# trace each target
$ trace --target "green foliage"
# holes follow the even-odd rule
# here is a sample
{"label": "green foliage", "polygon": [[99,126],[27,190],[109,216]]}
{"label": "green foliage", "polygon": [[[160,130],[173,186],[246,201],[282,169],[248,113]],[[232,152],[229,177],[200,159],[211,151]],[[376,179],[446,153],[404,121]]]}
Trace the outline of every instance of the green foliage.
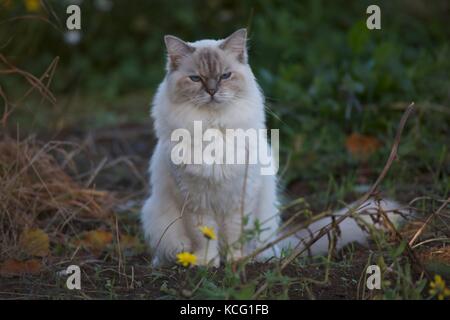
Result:
{"label": "green foliage", "polygon": [[[446,1],[435,1],[430,5],[424,0],[404,1],[381,1],[382,30],[368,30],[365,25],[366,9],[371,1],[297,1],[275,0],[241,1],[236,0],[192,1],[114,1],[110,11],[102,11],[96,1],[83,1],[81,5],[82,17],[81,41],[75,45],[65,41],[65,5],[63,1],[45,0],[52,7],[54,13],[40,12],[50,23],[37,19],[18,19],[4,23],[0,29],[0,51],[18,66],[34,74],[41,75],[55,56],[61,57],[51,88],[56,94],[70,98],[75,95],[83,97],[76,104],[58,112],[54,123],[63,125],[88,126],[111,124],[132,119],[143,119],[147,111],[140,107],[130,110],[130,102],[111,107],[119,98],[138,93],[148,101],[164,75],[165,57],[163,34],[173,34],[190,41],[209,37],[220,38],[243,26],[249,29],[250,64],[266,96],[269,127],[281,129],[281,170],[286,171],[283,181],[287,183],[300,178],[312,186],[314,193],[324,188],[322,181],[332,178],[338,184],[361,164],[345,152],[345,137],[353,131],[375,136],[385,144],[366,163],[376,174],[383,164],[389,149],[402,107],[415,100],[418,110],[406,129],[399,154],[410,165],[396,167],[400,176],[419,177],[431,171],[434,177],[433,185],[448,194],[449,184],[444,179],[449,173],[449,133],[450,30],[447,26]],[[22,16],[26,9],[18,0],[9,9],[0,11],[0,19]],[[32,106],[23,117],[48,128],[48,115],[44,112],[29,112]],[[20,89],[15,79],[1,82],[5,93]],[[430,189],[417,180],[415,187]]]}

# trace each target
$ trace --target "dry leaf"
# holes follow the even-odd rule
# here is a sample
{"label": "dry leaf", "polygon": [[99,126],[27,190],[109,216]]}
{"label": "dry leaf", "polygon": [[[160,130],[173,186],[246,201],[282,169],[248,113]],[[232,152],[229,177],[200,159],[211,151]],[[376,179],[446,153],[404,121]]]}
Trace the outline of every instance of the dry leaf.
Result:
{"label": "dry leaf", "polygon": [[121,235],[120,238],[120,248],[129,256],[137,255],[141,253],[145,252],[146,248],[145,243],[141,242],[139,238],[131,235]]}
{"label": "dry leaf", "polygon": [[0,266],[0,276],[10,276],[28,274],[37,274],[41,272],[42,266],[41,262],[39,260],[33,259],[25,261],[21,261],[13,259],[10,259],[3,262]]}
{"label": "dry leaf", "polygon": [[23,251],[29,255],[34,256],[43,257],[49,255],[49,238],[47,234],[41,229],[29,229],[31,230],[26,230],[22,233],[19,244]]}
{"label": "dry leaf", "polygon": [[366,159],[371,156],[374,152],[380,148],[381,144],[379,140],[375,137],[362,135],[358,133],[353,133],[347,137],[346,141],[346,145],[347,151],[351,153],[355,158],[359,158]]}
{"label": "dry leaf", "polygon": [[80,245],[87,249],[97,252],[104,250],[112,242],[113,238],[112,233],[108,231],[98,230],[94,230],[87,232],[82,236],[81,240],[76,240],[75,243],[76,245]]}
{"label": "dry leaf", "polygon": [[132,249],[140,246],[141,244],[138,238],[134,236],[128,235],[124,234],[126,235],[120,235],[120,247],[123,249]]}

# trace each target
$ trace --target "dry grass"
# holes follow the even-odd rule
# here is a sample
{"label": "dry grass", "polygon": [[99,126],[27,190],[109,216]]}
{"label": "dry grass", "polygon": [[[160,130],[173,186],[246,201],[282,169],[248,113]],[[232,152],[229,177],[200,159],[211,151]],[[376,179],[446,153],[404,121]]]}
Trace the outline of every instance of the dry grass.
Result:
{"label": "dry grass", "polygon": [[88,188],[68,174],[68,170],[64,166],[69,165],[75,153],[79,152],[79,148],[67,152],[73,145],[62,142],[54,142],[42,143],[31,137],[21,140],[12,138],[8,133],[8,120],[14,110],[20,107],[30,94],[37,92],[46,101],[52,105],[56,105],[56,100],[49,88],[58,61],[58,57],[54,59],[42,76],[38,77],[16,67],[2,55],[0,55],[0,64],[3,68],[0,73],[10,77],[18,76],[30,85],[23,95],[17,99],[9,99],[0,85],[0,96],[5,104],[1,123],[3,128],[0,134],[0,256],[4,259],[11,257],[16,257],[21,253],[18,249],[20,237],[24,230],[35,228],[41,228],[53,238],[69,233],[75,233],[77,228],[76,222],[87,221],[94,219],[104,219],[111,216],[111,209],[115,199],[111,193]]}
{"label": "dry grass", "polygon": [[[101,267],[104,271],[115,271],[119,276],[119,280],[125,279],[125,289],[134,288],[135,270],[132,261],[123,254],[123,250],[127,245],[126,239],[134,239],[127,244],[136,251],[139,240],[121,233],[118,221],[112,210],[116,201],[112,193],[89,187],[98,173],[105,167],[106,160],[99,163],[93,171],[75,177],[69,173],[73,157],[80,152],[79,148],[68,142],[54,142],[42,143],[31,137],[26,139],[15,139],[6,133],[9,116],[32,91],[38,92],[50,104],[57,103],[48,88],[58,59],[55,59],[44,74],[39,78],[17,69],[4,58],[0,60],[7,68],[4,73],[22,76],[31,86],[22,98],[13,102],[7,98],[0,85],[0,95],[5,105],[2,123],[4,131],[0,135],[0,255],[4,269],[25,269],[20,273],[41,274],[43,265],[53,272],[46,282],[56,283],[53,271],[60,266],[61,261],[86,260],[88,256],[77,255],[80,248],[89,244],[92,256],[100,256],[95,251],[107,251],[101,263],[93,267],[83,261],[84,268],[89,269],[95,274],[97,269]],[[412,239],[416,234],[421,250],[408,246],[403,258],[410,259],[416,265],[436,260],[448,263],[450,255],[449,247],[439,242],[429,242],[434,246],[424,246],[430,241],[448,237],[448,225],[443,215],[448,213],[437,211],[428,218],[426,222],[414,221],[398,234],[394,227],[394,243]],[[46,246],[50,238],[52,253],[39,260],[22,259],[21,242],[25,230],[39,228],[48,236]],[[410,111],[402,120],[391,154],[385,168],[369,192],[358,202],[362,203],[376,193],[377,186],[386,174],[395,158],[401,132]],[[297,259],[305,249],[293,251],[291,255],[282,260],[277,269],[281,273],[289,274]],[[306,249],[320,238],[332,232],[342,220],[350,216],[353,210],[349,210],[346,214],[322,230],[307,244]],[[146,278],[159,279],[159,275],[155,273],[154,278],[150,277],[147,270],[148,258],[146,255],[135,261],[137,270],[142,269],[137,283]],[[330,250],[325,273],[325,281],[311,281],[324,286],[341,274],[337,268],[335,278],[329,271],[331,256]],[[112,282],[111,278],[97,279],[97,275],[91,275],[94,281],[89,281],[93,290],[101,291],[106,281]],[[265,275],[257,291],[251,295],[255,298],[272,290]],[[439,232],[428,226],[428,222],[432,222],[438,217],[446,228]],[[69,248],[64,256],[58,252],[56,243],[68,247],[74,243],[77,249]],[[161,297],[163,284],[153,285],[154,297]],[[17,292],[16,283],[11,280],[10,285],[3,291],[9,294]],[[367,259],[366,256],[356,264],[357,273],[361,273]],[[99,222],[104,227],[105,222],[115,233],[98,229]],[[112,284],[109,292],[101,292],[102,296],[108,295],[112,298],[113,288]],[[273,265],[265,264],[265,271],[274,269]],[[103,250],[105,243],[113,245],[108,250]],[[303,269],[301,275],[296,272],[295,277],[306,277]],[[98,241],[102,250],[96,250],[95,245]],[[425,272],[425,267],[421,266],[417,273]],[[140,176],[139,170],[135,170],[136,176]],[[26,286],[26,280],[18,283]],[[184,283],[186,279],[177,282]],[[81,181],[82,176],[87,180]],[[134,166],[130,165],[132,172]]]}
{"label": "dry grass", "polygon": [[429,262],[436,261],[449,265],[450,265],[450,246],[445,246],[447,247],[433,247],[426,250],[423,250],[419,255],[421,259],[425,262]]}
{"label": "dry grass", "polygon": [[104,218],[109,216],[113,197],[110,193],[85,187],[65,172],[56,159],[56,154],[66,154],[60,143],[52,142],[41,145],[33,139],[17,141],[3,134],[0,143],[0,255],[4,258],[13,254],[23,230],[38,227],[55,236],[71,227],[68,223],[79,220],[94,218]]}

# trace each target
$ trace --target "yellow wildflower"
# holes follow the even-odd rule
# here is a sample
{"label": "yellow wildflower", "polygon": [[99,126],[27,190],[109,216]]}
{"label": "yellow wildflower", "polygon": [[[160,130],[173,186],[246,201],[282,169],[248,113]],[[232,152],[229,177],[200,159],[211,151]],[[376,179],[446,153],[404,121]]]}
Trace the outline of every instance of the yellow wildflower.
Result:
{"label": "yellow wildflower", "polygon": [[31,12],[35,12],[39,11],[40,7],[40,0],[25,0],[25,6],[27,11]]}
{"label": "yellow wildflower", "polygon": [[177,255],[177,262],[183,266],[186,267],[196,264],[197,258],[195,255],[188,252],[182,252],[178,254]]}
{"label": "yellow wildflower", "polygon": [[216,236],[214,232],[214,229],[210,227],[206,226],[202,226],[201,225],[200,230],[207,239],[211,240],[215,240],[216,238]]}
{"label": "yellow wildflower", "polygon": [[430,281],[430,288],[429,293],[433,296],[437,296],[438,300],[443,300],[447,297],[450,297],[450,289],[446,287],[445,281],[444,281],[440,275],[435,275],[434,281]]}

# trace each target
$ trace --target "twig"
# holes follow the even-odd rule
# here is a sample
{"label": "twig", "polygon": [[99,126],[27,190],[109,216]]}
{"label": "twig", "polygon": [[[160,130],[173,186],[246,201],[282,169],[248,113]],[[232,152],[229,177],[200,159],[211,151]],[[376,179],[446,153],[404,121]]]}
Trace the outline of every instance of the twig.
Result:
{"label": "twig", "polygon": [[163,238],[168,230],[174,223],[183,218],[184,211],[188,201],[189,195],[189,193],[187,193],[186,197],[181,210],[180,216],[171,221],[164,230],[155,247],[153,254],[157,254],[156,253]]}
{"label": "twig", "polygon": [[412,249],[414,249],[422,245],[433,242],[438,242],[436,241],[443,242],[449,242],[450,244],[450,238],[446,237],[442,237],[440,238],[436,238],[428,239],[418,243],[413,246],[412,245]]}
{"label": "twig", "polygon": [[41,15],[24,15],[20,16],[14,17],[0,21],[0,25],[5,24],[10,22],[14,22],[22,20],[35,20],[42,21],[47,23],[57,31],[63,34],[63,29],[56,25],[48,19],[45,17]]}
{"label": "twig", "polygon": [[246,260],[250,260],[255,257],[262,252],[270,248],[287,238],[294,235],[301,230],[305,229],[306,228],[312,223],[325,217],[329,216],[329,212],[325,211],[315,216],[309,220],[296,226],[296,227],[285,233],[274,240],[266,244],[262,247],[257,249],[247,256],[242,258],[241,261]]}
{"label": "twig", "polygon": [[123,261],[121,244],[120,243],[120,236],[118,222],[118,218],[116,214],[115,217],[115,230],[117,241],[118,261],[118,273],[120,274],[122,269],[125,274],[125,278],[128,288],[128,279],[126,275],[126,273],[125,262]]}
{"label": "twig", "polygon": [[[0,70],[0,74],[18,74],[24,77],[33,87],[37,88],[40,92],[51,104],[56,105],[56,99],[54,96],[42,82],[41,80],[30,73],[19,69],[9,62],[3,54],[0,54],[0,60],[11,69]],[[55,64],[55,60],[50,64],[51,68]]]}
{"label": "twig", "polygon": [[94,171],[91,175],[89,179],[85,184],[85,187],[88,188],[92,183],[99,173],[103,168],[107,162],[107,157],[104,157],[98,165]]}
{"label": "twig", "polygon": [[249,158],[249,153],[247,149],[248,148],[245,148],[246,154],[246,162],[243,185],[241,203],[240,210],[241,220],[240,227],[241,251],[241,255],[243,254],[244,248],[244,241],[243,243],[242,238],[244,235],[244,227],[245,207],[245,201],[247,185],[248,174]]}
{"label": "twig", "polygon": [[[285,258],[281,265],[280,270],[284,270],[288,265],[300,255],[311,247],[316,242],[325,235],[347,218],[355,213],[375,192],[382,180],[384,179],[392,165],[393,161],[397,158],[397,153],[403,130],[407,120],[414,109],[414,102],[412,102],[405,111],[400,121],[391,151],[386,163],[382,171],[368,192],[365,194],[350,207],[345,214],[336,219],[335,223],[321,229],[316,236],[311,239],[305,246],[297,248],[289,257]],[[253,297],[255,300],[267,287],[267,281],[256,292]]]}
{"label": "twig", "polygon": [[[17,73],[24,77],[31,85],[31,86],[22,97],[15,102],[9,102],[3,89],[0,86],[0,97],[2,97],[5,103],[5,106],[1,122],[2,122],[3,127],[6,127],[7,121],[12,112],[15,110],[18,105],[26,99],[33,90],[37,88],[40,92],[42,96],[41,102],[42,104],[43,99],[47,99],[54,106],[56,106],[56,99],[51,92],[49,88],[50,84],[55,72],[59,59],[57,56],[51,63],[43,74],[38,78],[27,72],[19,69],[11,64],[1,53],[0,55],[0,60],[6,65],[10,67],[10,69],[4,70],[0,70],[0,73],[12,74]],[[47,84],[44,84],[44,80],[48,77]],[[12,105],[10,110],[9,105]]]}
{"label": "twig", "polygon": [[437,210],[430,215],[429,216],[423,224],[411,239],[409,242],[409,246],[412,247],[421,234],[422,234],[426,227],[434,217],[435,216],[439,214],[448,204],[450,201],[450,196]]}
{"label": "twig", "polygon": [[[410,259],[415,263],[412,263],[413,270],[414,269],[420,273],[423,273],[430,281],[431,277],[425,268],[420,260],[407,242],[405,248],[406,255],[410,257]],[[387,215],[385,211],[380,208],[379,212],[387,224],[388,226],[393,232],[395,236],[400,243],[404,242],[403,236],[400,234],[396,228]]]}

